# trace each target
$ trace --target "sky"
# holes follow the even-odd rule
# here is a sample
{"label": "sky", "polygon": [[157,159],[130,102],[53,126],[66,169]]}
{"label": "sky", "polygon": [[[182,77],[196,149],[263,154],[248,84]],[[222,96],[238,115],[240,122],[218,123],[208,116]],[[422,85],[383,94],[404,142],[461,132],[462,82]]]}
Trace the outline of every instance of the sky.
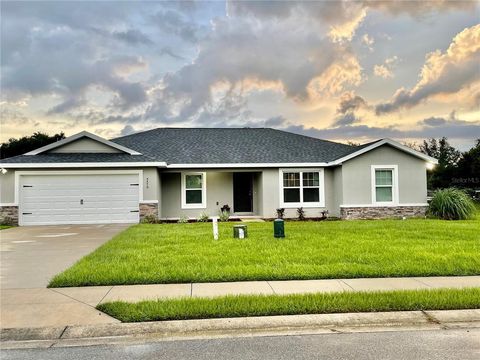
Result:
{"label": "sky", "polygon": [[480,135],[480,1],[398,1],[250,2],[219,1],[214,2],[68,1],[53,2],[1,1],[0,141],[41,131],[51,134],[62,131],[68,136],[84,130],[109,138],[158,127],[271,127],[335,141],[362,143],[381,138],[390,138],[407,143],[420,142],[426,138],[446,136],[453,145],[466,151]]}

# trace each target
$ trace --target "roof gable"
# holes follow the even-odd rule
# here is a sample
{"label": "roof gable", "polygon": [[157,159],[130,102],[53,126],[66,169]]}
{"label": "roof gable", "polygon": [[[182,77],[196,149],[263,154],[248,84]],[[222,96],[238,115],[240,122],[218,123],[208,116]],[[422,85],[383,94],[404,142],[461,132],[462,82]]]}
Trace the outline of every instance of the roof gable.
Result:
{"label": "roof gable", "polygon": [[110,141],[86,131],[83,131],[79,133],[27,153],[24,155],[38,155],[44,153],[125,153],[131,155],[141,155],[141,153]]}
{"label": "roof gable", "polygon": [[381,146],[386,145],[390,145],[398,150],[402,151],[431,163],[436,164],[438,163],[438,160],[425,154],[415,150],[398,142],[391,139],[386,138],[370,143],[357,147],[356,151],[354,151],[347,155],[337,159],[331,165],[338,165],[344,162],[368,152]]}

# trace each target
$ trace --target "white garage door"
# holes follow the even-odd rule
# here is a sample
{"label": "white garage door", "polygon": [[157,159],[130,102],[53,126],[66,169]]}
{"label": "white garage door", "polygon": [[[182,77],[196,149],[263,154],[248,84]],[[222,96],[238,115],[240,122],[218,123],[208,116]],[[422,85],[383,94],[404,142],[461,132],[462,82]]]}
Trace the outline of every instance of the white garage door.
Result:
{"label": "white garage door", "polygon": [[76,224],[127,223],[135,223],[139,221],[139,174],[98,174],[78,175],[24,175],[20,176],[19,190],[20,194],[20,225]]}

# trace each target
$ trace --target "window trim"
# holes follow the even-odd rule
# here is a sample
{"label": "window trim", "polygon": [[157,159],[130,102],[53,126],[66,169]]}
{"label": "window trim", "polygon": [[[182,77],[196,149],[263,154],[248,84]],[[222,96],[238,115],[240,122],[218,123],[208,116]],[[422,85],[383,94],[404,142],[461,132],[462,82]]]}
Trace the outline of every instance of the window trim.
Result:
{"label": "window trim", "polygon": [[[324,168],[284,168],[279,170],[279,202],[281,208],[296,208],[300,207],[311,208],[325,208],[325,195]],[[283,173],[300,173],[300,202],[285,202],[284,198]],[[303,172],[319,172],[319,202],[303,202],[303,188],[317,188],[309,186],[304,187],[303,184]]]}
{"label": "window trim", "polygon": [[[181,209],[205,209],[207,201],[206,182],[206,172],[181,172]],[[202,189],[198,189],[202,191],[202,203],[194,204],[186,204],[186,175],[202,175]]]}
{"label": "window trim", "polygon": [[[381,206],[384,205],[398,205],[399,201],[398,172],[398,165],[371,165],[371,194],[372,204]],[[388,170],[392,171],[392,201],[376,201],[376,170]]]}

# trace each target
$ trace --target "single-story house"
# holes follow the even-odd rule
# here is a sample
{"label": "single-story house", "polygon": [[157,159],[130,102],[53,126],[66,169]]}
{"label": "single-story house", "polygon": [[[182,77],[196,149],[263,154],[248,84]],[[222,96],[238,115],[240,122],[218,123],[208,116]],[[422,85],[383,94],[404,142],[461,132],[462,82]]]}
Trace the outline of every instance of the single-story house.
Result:
{"label": "single-story house", "polygon": [[85,131],[22,155],[0,160],[0,216],[22,225],[126,223],[136,223],[148,214],[162,219],[197,218],[202,212],[212,216],[218,215],[222,206],[229,205],[233,216],[275,218],[277,208],[285,208],[285,218],[296,217],[296,209],[302,206],[307,217],[320,217],[323,212],[346,219],[424,216],[427,204],[426,172],[428,164],[436,164],[437,160],[392,140],[384,139],[359,146],[352,146],[267,128],[159,128],[109,140]]}

